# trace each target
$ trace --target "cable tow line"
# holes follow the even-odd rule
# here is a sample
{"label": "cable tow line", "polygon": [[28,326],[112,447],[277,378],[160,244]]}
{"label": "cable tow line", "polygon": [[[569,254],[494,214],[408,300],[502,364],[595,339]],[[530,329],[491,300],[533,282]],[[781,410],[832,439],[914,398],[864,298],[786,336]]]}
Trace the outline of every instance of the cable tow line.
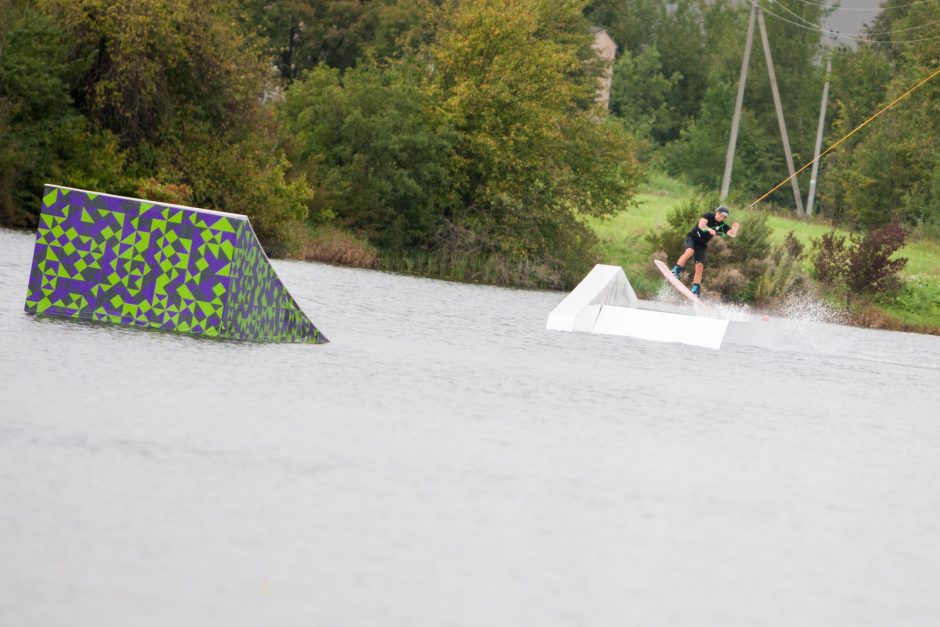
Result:
{"label": "cable tow line", "polygon": [[876,113],[868,118],[852,130],[830,146],[817,157],[807,163],[800,168],[792,175],[787,177],[759,198],[745,208],[750,209],[765,199],[771,194],[790,181],[790,179],[800,174],[824,156],[833,150],[858,131],[882,114],[907,97],[923,85],[940,74],[940,66],[938,68],[880,110]]}

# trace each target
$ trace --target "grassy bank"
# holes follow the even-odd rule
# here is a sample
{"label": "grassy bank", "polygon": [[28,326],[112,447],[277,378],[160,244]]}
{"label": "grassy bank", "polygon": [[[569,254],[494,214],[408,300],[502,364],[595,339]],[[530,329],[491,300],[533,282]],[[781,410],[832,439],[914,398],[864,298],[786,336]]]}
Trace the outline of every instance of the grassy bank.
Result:
{"label": "grassy bank", "polygon": [[458,253],[442,250],[430,252],[416,251],[381,251],[363,239],[337,227],[326,226],[310,229],[299,236],[300,240],[295,257],[303,260],[366,268],[453,281],[526,288],[561,289],[565,286],[565,280],[558,272],[544,265],[525,260],[513,260],[494,254],[480,254]]}
{"label": "grassy bank", "polygon": [[[563,282],[557,274],[537,264],[517,263],[494,256],[410,252],[402,254],[379,251],[365,241],[337,228],[325,227],[307,233],[298,258],[458,281],[531,288],[559,288]],[[633,209],[606,219],[588,219],[600,241],[599,255],[595,262],[622,266],[640,297],[650,297],[660,289],[664,281],[651,262],[652,249],[645,239],[647,233],[665,225],[668,212],[688,201],[695,192],[693,188],[665,176],[653,176],[644,185]],[[876,302],[852,312],[850,319],[859,325],[940,333],[940,243],[923,239],[912,239],[899,253],[910,260],[901,274],[907,286],[893,302]],[[824,220],[801,220],[781,215],[770,215],[767,222],[773,231],[769,239],[772,246],[782,243],[790,231],[810,250],[812,240],[832,229]],[[844,300],[836,293],[823,294],[827,301],[838,307],[845,307]],[[809,274],[811,261],[804,259],[804,270]],[[671,262],[679,251],[669,251]],[[735,209],[735,218],[739,218],[744,211]]]}
{"label": "grassy bank", "polygon": [[[637,207],[609,219],[594,219],[589,222],[600,239],[600,257],[597,262],[623,266],[639,295],[647,297],[655,293],[662,284],[662,278],[652,265],[650,245],[643,239],[646,233],[666,223],[666,215],[673,209],[685,202],[695,191],[691,188],[665,176],[653,176],[644,186],[637,198]],[[907,284],[901,295],[892,303],[878,302],[859,314],[857,322],[864,324],[934,332],[940,331],[940,242],[913,239],[901,250],[900,255],[910,260],[901,274]],[[774,229],[770,239],[774,245],[782,242],[790,230],[809,250],[812,238],[818,238],[833,228],[824,221],[818,220],[805,221],[780,215],[771,215],[767,223]],[[804,262],[807,272],[810,264],[808,260]],[[680,251],[668,251],[672,257]]]}

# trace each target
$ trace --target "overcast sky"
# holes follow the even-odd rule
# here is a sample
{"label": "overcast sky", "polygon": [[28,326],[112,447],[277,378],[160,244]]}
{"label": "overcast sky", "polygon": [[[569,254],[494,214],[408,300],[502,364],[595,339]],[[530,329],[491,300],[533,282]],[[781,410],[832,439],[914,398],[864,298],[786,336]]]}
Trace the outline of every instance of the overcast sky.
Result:
{"label": "overcast sky", "polygon": [[[840,7],[824,22],[824,28],[854,35],[860,32],[864,24],[871,22],[879,14],[879,0],[843,0]],[[832,0],[802,0],[807,2],[833,4]],[[843,37],[838,40],[845,44],[851,44],[854,40]],[[761,2],[767,9],[773,10],[773,2]],[[827,36],[826,43],[831,43],[831,38]],[[786,16],[786,12],[774,11]]]}
{"label": "overcast sky", "polygon": [[856,33],[860,31],[863,24],[871,22],[879,13],[879,2],[875,0],[844,0],[841,7],[827,20],[824,26],[829,29],[849,33]]}

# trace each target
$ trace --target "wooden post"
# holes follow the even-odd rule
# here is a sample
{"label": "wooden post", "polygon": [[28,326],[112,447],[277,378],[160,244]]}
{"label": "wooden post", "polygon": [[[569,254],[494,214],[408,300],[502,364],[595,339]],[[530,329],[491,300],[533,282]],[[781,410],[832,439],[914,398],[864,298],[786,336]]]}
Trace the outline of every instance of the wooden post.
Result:
{"label": "wooden post", "polygon": [[739,128],[746,82],[752,45],[755,19],[757,9],[756,5],[752,5],[746,37],[741,69],[737,94],[725,164],[724,172],[720,194],[720,201],[723,202],[729,194],[731,177],[737,137]]}
{"label": "wooden post", "polygon": [[796,176],[793,160],[779,93],[765,24],[762,13],[758,6],[757,11],[758,23],[761,35],[770,82],[786,159],[798,215],[802,216],[804,212],[801,194]]}
{"label": "wooden post", "polygon": [[831,60],[827,60],[826,76],[822,95],[816,140],[814,151],[814,160],[811,172],[810,184],[806,209],[806,213],[807,217],[811,216],[813,212],[821,147],[823,136],[827,105],[830,81],[831,65]]}

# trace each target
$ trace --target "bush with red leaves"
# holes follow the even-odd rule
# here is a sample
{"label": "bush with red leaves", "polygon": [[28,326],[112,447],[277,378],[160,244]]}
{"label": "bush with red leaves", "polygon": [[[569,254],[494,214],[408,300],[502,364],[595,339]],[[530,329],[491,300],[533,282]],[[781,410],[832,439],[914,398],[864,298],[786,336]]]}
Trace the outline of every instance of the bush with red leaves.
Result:
{"label": "bush with red leaves", "polygon": [[895,294],[903,285],[903,281],[897,274],[909,261],[905,258],[892,259],[892,255],[904,246],[908,232],[895,220],[871,231],[860,240],[853,241],[854,247],[849,256],[845,280],[850,290],[857,293],[884,294]]}
{"label": "bush with red leaves", "polygon": [[813,252],[812,259],[815,277],[821,282],[830,285],[845,277],[848,253],[846,247],[846,237],[837,235],[835,230],[824,234],[820,239],[812,239],[812,246]]}
{"label": "bush with red leaves", "polygon": [[840,236],[834,231],[825,234],[818,240],[813,240],[813,253],[812,260],[816,279],[831,286],[841,279],[849,289],[849,294],[895,294],[904,284],[898,273],[907,263],[907,258],[891,258],[905,243],[907,232],[897,221],[893,221],[867,233],[864,237],[853,237],[847,242],[845,236]]}

